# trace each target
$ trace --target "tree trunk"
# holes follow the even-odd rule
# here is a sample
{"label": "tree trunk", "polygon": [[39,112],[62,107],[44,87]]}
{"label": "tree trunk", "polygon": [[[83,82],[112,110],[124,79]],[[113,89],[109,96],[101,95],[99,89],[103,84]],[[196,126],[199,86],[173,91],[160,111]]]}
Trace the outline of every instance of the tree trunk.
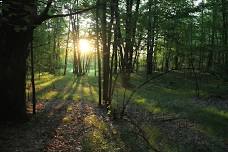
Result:
{"label": "tree trunk", "polygon": [[14,26],[7,25],[3,25],[1,29],[1,40],[0,63],[0,72],[1,70],[0,79],[0,95],[1,99],[0,114],[1,120],[24,120],[28,117],[26,115],[25,91],[26,59],[28,56],[28,44],[30,43],[32,36],[32,30],[16,31]]}
{"label": "tree trunk", "polygon": [[[102,90],[101,86],[102,88],[101,84],[102,86],[101,77],[101,59],[100,55],[99,40],[99,30],[100,32],[99,27],[99,8],[96,8],[96,48],[97,54],[98,70],[98,78],[99,94],[99,101],[98,103],[100,107],[101,105],[102,96],[102,92],[101,88]],[[100,3],[100,0],[97,0],[97,5],[101,4]]]}
{"label": "tree trunk", "polygon": [[70,20],[69,22],[69,27],[68,25],[69,30],[68,28],[67,38],[66,47],[65,54],[65,58],[64,71],[64,75],[66,75],[67,68],[68,54],[68,47],[69,41],[70,27]]}
{"label": "tree trunk", "polygon": [[154,39],[152,23],[153,22],[152,19],[153,21],[152,12],[152,5],[151,3],[153,2],[149,1],[148,4],[149,10],[148,15],[149,13],[148,18],[148,30],[147,45],[147,74],[152,74],[153,68],[153,47]]}
{"label": "tree trunk", "polygon": [[[80,35],[78,34],[80,34],[79,31],[80,27],[79,22],[79,16],[80,15],[76,14],[76,39],[77,53],[77,59],[78,73],[80,75],[82,75],[83,71],[82,73],[83,69],[82,71],[81,58],[81,54],[79,44]],[[79,1],[77,0],[76,3],[77,7],[79,7]]]}
{"label": "tree trunk", "polygon": [[[120,25],[120,21],[119,8],[118,9],[119,4],[119,0],[115,0],[114,9],[115,19],[114,34],[115,40],[113,41],[116,41],[117,49],[118,49],[116,53],[116,59],[118,56],[119,53],[119,69],[120,67],[121,71],[124,67],[124,59],[122,45],[123,41],[122,43],[122,37]],[[117,62],[118,58],[116,61]],[[117,64],[118,64],[118,63],[115,63]]]}
{"label": "tree trunk", "polygon": [[107,2],[104,0],[102,2],[102,15],[101,22],[102,36],[103,52],[103,96],[104,104],[107,105],[109,98],[109,74],[110,70],[109,69],[109,59],[110,55],[109,48],[107,46],[107,29],[106,12],[107,11],[106,4]]}
{"label": "tree trunk", "polygon": [[0,121],[3,120],[23,121],[27,119],[26,110],[26,95],[25,91],[26,81],[26,60],[29,54],[28,46],[32,39],[33,27],[24,19],[34,13],[33,11],[29,11],[29,12],[24,9],[24,4],[29,7],[33,8],[32,10],[36,11],[36,7],[35,9],[34,5],[35,4],[32,0],[28,2],[24,0],[22,0],[19,2],[15,0],[11,0],[9,1],[3,0],[1,5],[5,7],[5,9],[2,9],[2,17],[7,20],[1,20],[0,37],[1,37],[0,42],[0,49],[1,47],[0,56],[0,72],[1,70],[0,79],[0,95],[1,99],[0,114]]}
{"label": "tree trunk", "polygon": [[[131,50],[129,56],[129,63],[128,63],[130,68],[130,72],[133,72],[134,68],[134,61],[133,54],[137,54],[137,51],[138,47],[136,43],[136,32],[139,13],[140,0],[136,0],[136,6],[133,18],[132,33],[132,37]],[[135,50],[134,47],[134,46],[136,46]]]}
{"label": "tree trunk", "polygon": [[223,24],[223,40],[224,46],[226,46],[228,42],[228,28],[227,27],[228,21],[227,17],[228,19],[227,14],[228,4],[227,0],[221,0],[222,4],[222,10]]}
{"label": "tree trunk", "polygon": [[33,43],[33,37],[31,41],[31,46],[29,47],[31,47],[30,51],[32,52],[30,53],[31,59],[31,77],[32,91],[32,100],[33,110],[33,114],[36,114],[36,92],[35,83],[34,68],[34,58]]}
{"label": "tree trunk", "polygon": [[[47,19],[54,18],[47,15],[53,1],[51,0],[48,1],[46,6],[42,12],[37,16],[37,10],[36,1],[34,0],[26,1],[28,0],[2,0],[1,3],[0,33],[0,49],[0,72],[1,70],[0,79],[0,95],[1,99],[0,114],[0,121],[7,121],[11,120],[16,121],[23,121],[27,119],[26,110],[26,95],[25,91],[26,81],[26,60],[29,54],[28,46],[31,42],[32,38],[33,29]],[[54,17],[64,17],[67,15],[60,15]]]}
{"label": "tree trunk", "polygon": [[130,64],[129,58],[130,60],[130,53],[132,50],[131,51],[132,41],[132,13],[133,1],[131,0],[127,0],[126,3],[126,15],[125,32],[125,40],[124,57],[124,68],[123,68],[125,72],[126,73],[130,73],[131,69],[130,65],[129,62]]}

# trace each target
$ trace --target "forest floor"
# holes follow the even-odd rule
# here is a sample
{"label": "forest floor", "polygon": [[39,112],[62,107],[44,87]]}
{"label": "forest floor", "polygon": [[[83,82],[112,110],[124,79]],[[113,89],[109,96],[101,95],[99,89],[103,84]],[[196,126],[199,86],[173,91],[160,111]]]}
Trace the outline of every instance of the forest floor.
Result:
{"label": "forest floor", "polygon": [[[23,124],[14,124],[8,123],[0,125],[0,151],[7,152],[39,152],[43,151],[50,152],[57,152],[61,151],[72,152],[82,151],[83,152],[125,152],[158,151],[165,152],[169,151],[186,152],[224,152],[228,151],[228,103],[227,92],[228,84],[214,79],[208,76],[201,76],[200,93],[201,97],[194,97],[194,81],[188,76],[176,72],[155,80],[149,83],[137,92],[126,110],[126,116],[122,119],[112,120],[113,117],[109,117],[106,110],[97,106],[98,93],[96,80],[97,78],[93,76],[87,76],[75,78],[71,75],[65,76],[53,76],[45,73],[41,78],[36,80],[38,101],[37,106],[38,111],[36,116],[31,116],[30,121]],[[121,109],[122,101],[127,98],[133,89],[145,80],[144,75],[133,75],[130,88],[124,89],[119,81],[116,85],[116,90],[113,97],[113,106],[116,113]],[[27,110],[31,113],[30,105]]]}
{"label": "forest floor", "polygon": [[45,104],[43,103],[39,103],[38,106],[39,109],[38,114],[25,124],[18,124],[16,127],[15,124],[9,124],[1,125],[0,146],[1,144],[0,151],[5,152],[38,152],[42,151],[51,152],[57,152],[62,151],[66,152],[89,151],[126,151],[124,144],[118,141],[118,136],[115,128],[111,125],[112,123],[109,119],[105,114],[101,108],[96,107],[96,105],[82,101],[57,101],[52,101]]}

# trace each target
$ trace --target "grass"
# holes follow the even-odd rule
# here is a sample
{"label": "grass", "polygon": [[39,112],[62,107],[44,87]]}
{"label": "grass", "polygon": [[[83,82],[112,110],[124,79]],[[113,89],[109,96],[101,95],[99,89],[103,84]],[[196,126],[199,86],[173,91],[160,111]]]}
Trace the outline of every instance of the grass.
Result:
{"label": "grass", "polygon": [[[174,113],[178,115],[183,116],[192,121],[197,122],[197,129],[208,137],[211,141],[215,141],[219,145],[223,145],[228,139],[228,108],[219,108],[215,106],[198,104],[199,101],[194,98],[195,96],[194,86],[195,82],[191,75],[187,75],[183,73],[172,72],[149,83],[139,90],[137,92],[131,102],[131,103],[143,108],[148,111],[155,113]],[[71,73],[65,76],[56,76],[45,74],[40,79],[36,79],[37,96],[38,100],[50,101],[53,100],[79,100],[97,103],[98,97],[97,77],[95,77],[91,74],[87,76],[75,78]],[[204,74],[205,75],[201,75],[200,88],[200,93],[203,101],[212,95],[225,95],[228,91],[228,84],[219,80],[215,80],[212,76]],[[149,139],[152,145],[162,144],[163,150],[168,151],[182,151],[186,145],[180,145],[177,143],[173,143],[167,140],[162,129],[155,125],[145,125],[144,130],[151,135]],[[138,74],[132,74],[130,82],[133,86],[132,88],[124,89],[121,85],[120,81],[117,82],[116,89],[113,98],[113,106],[117,107],[121,107],[124,96],[127,98],[134,87],[137,86],[146,80],[147,76],[142,73]],[[88,148],[93,148],[99,142],[104,145],[104,149],[108,148],[103,140],[102,133],[95,131],[93,135],[91,135],[91,141],[88,142],[84,141]],[[121,133],[121,138],[126,140],[126,144],[134,145],[137,141],[124,125],[119,129]],[[93,123],[99,127],[105,128],[103,124],[96,124],[96,117],[92,118],[88,118],[88,123]],[[193,151],[194,147],[189,146],[185,151]],[[214,151],[221,151],[221,148],[216,147]],[[135,152],[141,148],[139,147],[135,149]]]}

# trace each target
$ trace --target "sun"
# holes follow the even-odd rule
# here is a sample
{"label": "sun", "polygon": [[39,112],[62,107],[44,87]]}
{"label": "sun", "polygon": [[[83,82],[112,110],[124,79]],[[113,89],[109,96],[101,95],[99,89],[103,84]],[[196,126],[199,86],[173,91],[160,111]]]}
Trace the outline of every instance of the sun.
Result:
{"label": "sun", "polygon": [[79,42],[79,47],[81,52],[83,53],[87,53],[91,51],[91,49],[90,42],[86,39],[80,39]]}

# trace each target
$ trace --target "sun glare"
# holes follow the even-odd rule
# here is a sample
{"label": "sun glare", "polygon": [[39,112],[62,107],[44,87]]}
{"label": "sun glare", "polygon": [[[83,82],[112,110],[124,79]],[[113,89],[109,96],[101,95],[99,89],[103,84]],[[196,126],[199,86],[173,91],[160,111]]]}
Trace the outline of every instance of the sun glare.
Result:
{"label": "sun glare", "polygon": [[83,53],[87,53],[91,51],[91,49],[89,41],[85,39],[80,39],[79,43],[80,51]]}

